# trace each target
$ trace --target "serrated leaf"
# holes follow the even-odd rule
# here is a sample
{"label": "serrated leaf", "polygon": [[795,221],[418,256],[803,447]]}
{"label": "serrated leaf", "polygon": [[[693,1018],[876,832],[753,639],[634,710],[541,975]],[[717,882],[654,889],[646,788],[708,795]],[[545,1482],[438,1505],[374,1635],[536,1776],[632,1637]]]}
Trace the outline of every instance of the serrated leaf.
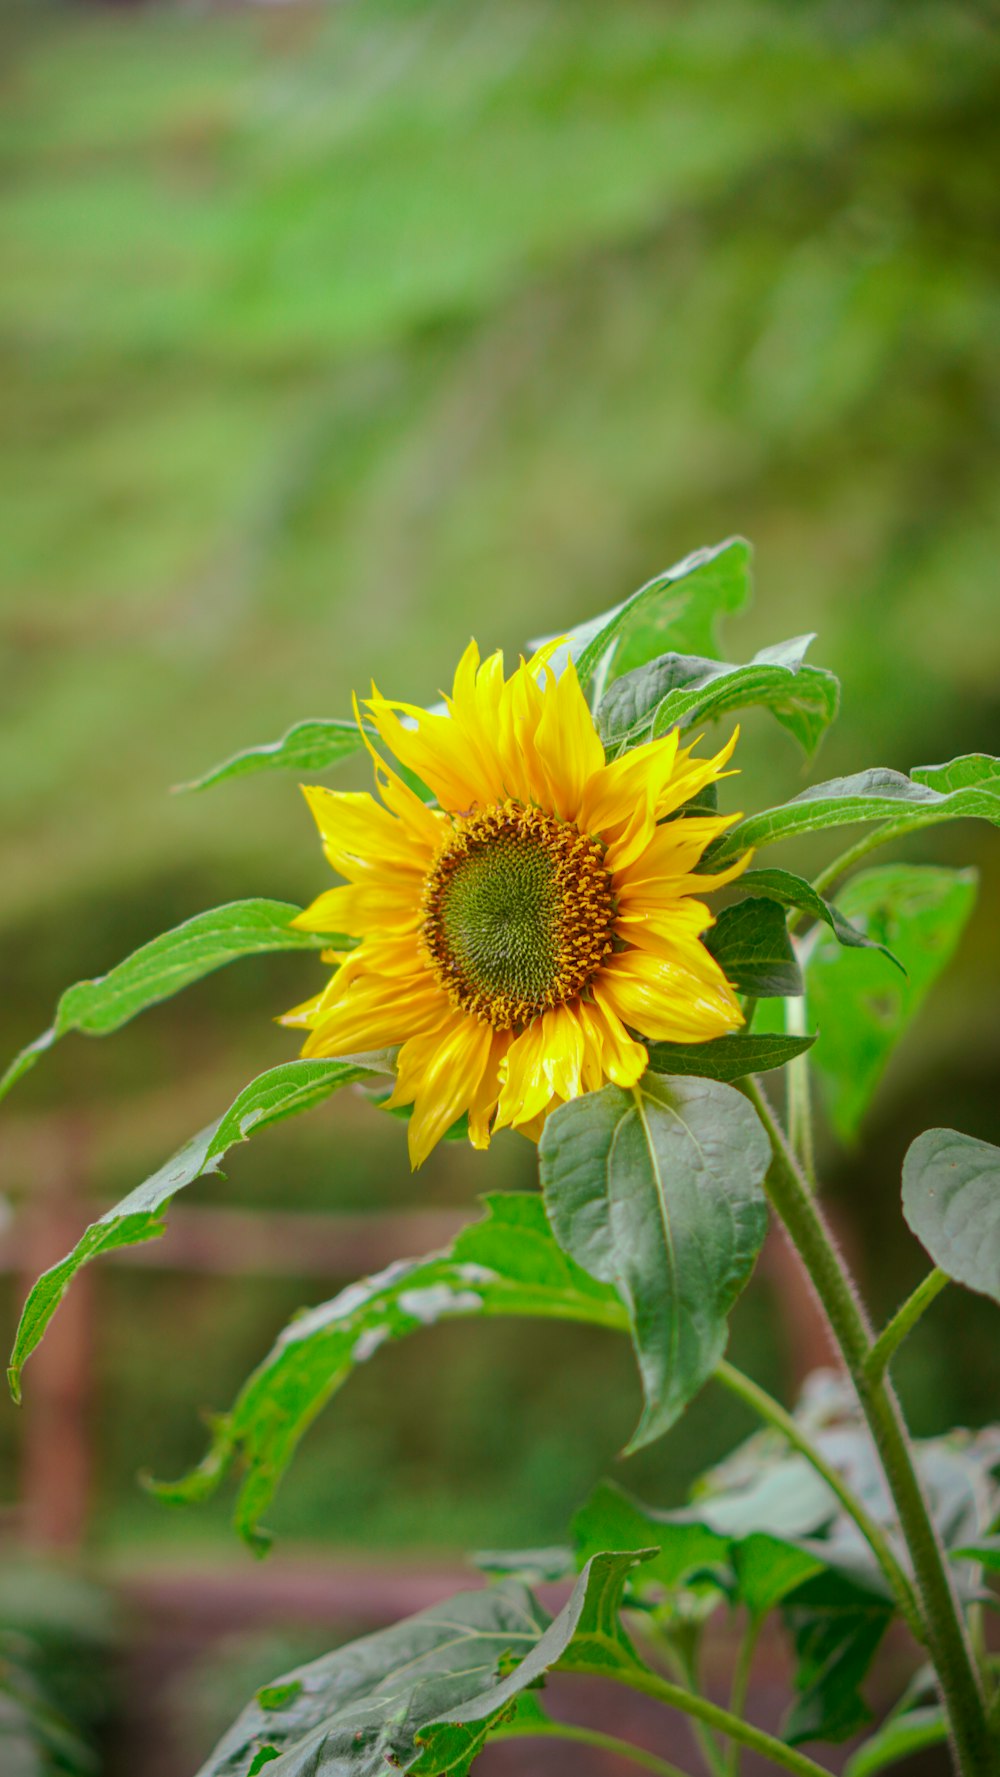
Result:
{"label": "serrated leaf", "polygon": [[161,1496],[177,1502],[207,1497],[237,1458],[245,1470],[236,1507],[236,1526],[251,1543],[261,1543],[260,1523],[301,1438],[322,1408],[357,1368],[385,1344],[449,1317],[509,1315],[567,1319],[626,1331],[628,1316],[614,1289],[596,1281],[561,1250],[549,1229],[541,1199],[534,1193],[506,1193],[486,1198],[486,1218],[462,1230],[448,1250],[418,1260],[397,1262],[379,1275],[351,1285],[332,1300],[292,1320],[266,1358],[242,1388],[230,1413],[217,1421],[206,1459],[192,1474],[175,1483],[156,1486]]}
{"label": "serrated leaf", "polygon": [[354,719],[308,719],[297,723],[278,740],[244,749],[192,780],[177,787],[180,792],[198,791],[238,777],[269,770],[312,771],[326,770],[359,753],[364,744],[362,731]]}
{"label": "serrated leaf", "polygon": [[301,910],[293,904],[252,898],[203,912],[145,944],[104,975],[74,984],[61,995],[52,1026],[17,1056],[0,1079],[0,1099],[58,1039],[73,1031],[93,1036],[110,1034],[147,1008],[167,999],[225,964],[240,957],[277,951],[312,950],[330,944],[331,936],[293,930],[290,923]]}
{"label": "serrated leaf", "polygon": [[1000,825],[1000,796],[980,785],[990,781],[982,772],[978,783],[964,782],[943,792],[922,779],[918,773],[955,772],[969,763],[964,759],[946,767],[919,767],[912,777],[881,767],[816,785],[779,806],[758,812],[737,823],[715,844],[707,861],[715,870],[745,851],[812,832],[863,822],[889,821],[901,831],[962,817],[980,817]]}
{"label": "serrated leaf", "polygon": [[903,1211],[906,1222],[939,1267],[952,1279],[1000,1303],[1000,1147],[949,1129],[934,1129],[925,1132],[911,1144],[903,1163]]}
{"label": "serrated leaf", "polygon": [[820,933],[806,967],[806,995],[810,1018],[821,1034],[811,1058],[833,1126],[843,1140],[853,1139],[892,1054],[957,945],[974,904],[977,878],[974,871],[956,871],[933,866],[893,865],[854,876],[838,897],[838,907],[851,922],[894,953],[906,974],[890,972],[872,952],[844,949],[828,932]]}
{"label": "serrated leaf", "polygon": [[72,1252],[42,1275],[34,1285],[23,1308],[7,1375],[14,1398],[20,1399],[20,1375],[26,1361],[37,1346],[79,1268],[111,1249],[140,1244],[165,1232],[164,1209],[176,1194],[200,1177],[218,1171],[225,1152],[270,1125],[314,1107],[342,1086],[365,1077],[368,1069],[344,1061],[296,1060],[266,1071],[243,1090],[220,1120],[200,1132],[136,1189],[87,1228]]}
{"label": "serrated leaf", "polygon": [[501,1663],[522,1658],[534,1648],[551,1620],[524,1585],[508,1580],[490,1588],[463,1593],[377,1633],[352,1642],[276,1680],[271,1688],[296,1686],[294,1697],[281,1711],[263,1709],[256,1700],[248,1705],[203,1765],[197,1777],[243,1777],[262,1748],[275,1748],[280,1755],[266,1768],[272,1777],[384,1777],[391,1768],[410,1768],[420,1730],[488,1690]]}
{"label": "serrated leaf", "polygon": [[651,1043],[647,1046],[651,1071],[671,1075],[692,1075],[728,1083],[756,1074],[768,1072],[781,1067],[810,1048],[817,1039],[813,1035],[797,1036],[740,1032],[699,1044]]}
{"label": "serrated leaf", "polygon": [[723,909],[703,940],[733,986],[743,993],[757,997],[794,997],[803,994],[803,983],[782,907],[773,899],[755,896]]}
{"label": "serrated leaf", "polygon": [[547,1121],[539,1147],[541,1179],[549,1218],[559,1243],[591,1275],[617,1288],[627,1306],[647,1404],[630,1448],[636,1448],[666,1431],[711,1373],[726,1347],[728,1313],[750,1274],[766,1230],[767,1214],[761,1184],[770,1160],[770,1146],[759,1120],[740,1093],[713,1080],[648,1074],[631,1093],[612,1085],[557,1109]]}
{"label": "serrated leaf", "polygon": [[807,647],[814,638],[808,635],[762,650],[746,665],[731,665],[694,656],[667,654],[616,679],[598,707],[595,718],[605,746],[617,751],[668,732],[674,726],[685,730],[749,706],[765,706],[811,756],[839,706],[839,684],[833,673],[803,664]]}
{"label": "serrated leaf", "polygon": [[935,1745],[946,1743],[949,1735],[947,1716],[940,1705],[932,1704],[893,1715],[853,1753],[844,1768],[844,1777],[872,1777],[886,1767]]}
{"label": "serrated leaf", "polygon": [[740,892],[771,898],[783,907],[802,911],[823,922],[832,930],[839,943],[849,948],[877,949],[905,974],[903,966],[887,947],[879,943],[849,921],[838,906],[819,894],[805,878],[778,867],[745,872],[734,885]]}
{"label": "serrated leaf", "polygon": [[783,1614],[793,1640],[796,1654],[795,1688],[799,1694],[784,1723],[784,1736],[791,1745],[817,1739],[836,1742],[850,1736],[872,1716],[859,1690],[893,1615],[893,1607],[859,1590],[839,1575],[825,1572],[806,1582],[783,1604]]}
{"label": "serrated leaf", "polygon": [[423,1752],[407,1769],[424,1777],[465,1777],[492,1728],[500,1723],[524,1691],[542,1681],[553,1669],[582,1671],[610,1676],[641,1665],[622,1627],[619,1614],[626,1577],[640,1563],[652,1557],[654,1550],[638,1551],[606,1551],[595,1554],[584,1567],[566,1605],[511,1674],[462,1706],[461,1723],[443,1719],[419,1734]]}
{"label": "serrated leaf", "polygon": [[717,625],[722,615],[741,609],[749,598],[750,547],[742,538],[730,538],[717,546],[699,550],[650,580],[624,603],[572,630],[567,639],[583,686],[594,680],[598,692],[615,678],[644,663],[670,645],[679,652],[718,657]]}

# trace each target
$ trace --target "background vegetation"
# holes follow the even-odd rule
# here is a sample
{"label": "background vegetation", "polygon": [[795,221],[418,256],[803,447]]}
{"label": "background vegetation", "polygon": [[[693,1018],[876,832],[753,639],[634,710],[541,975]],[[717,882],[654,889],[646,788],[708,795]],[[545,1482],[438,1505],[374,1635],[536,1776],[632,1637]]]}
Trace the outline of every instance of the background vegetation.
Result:
{"label": "background vegetation", "polygon": [[[467,636],[510,649],[610,604],[687,550],[740,530],[757,545],[758,602],[728,636],[733,659],[806,628],[820,632],[814,657],[843,675],[845,703],[819,774],[996,748],[1000,708],[997,291],[1000,58],[993,10],[970,0],[708,0],[574,0],[370,0],[333,5],[93,7],[24,0],[5,7],[0,165],[4,711],[0,741],[2,1048],[8,1053],[46,1026],[59,989],[204,906],[252,894],[307,899],[323,868],[292,780],[259,777],[173,800],[168,787],[306,714],[346,714],[355,686],[432,700]],[[274,1519],[286,1543],[437,1548],[548,1539],[623,1443],[637,1406],[627,1353],[578,1331],[448,1328],[372,1367],[310,1438]],[[311,991],[314,963],[298,958],[242,964],[100,1046],[71,1038],[10,1101],[6,1187],[15,1206],[38,1190],[54,1117],[67,1127],[88,1189],[110,1201],[223,1106],[250,1074],[291,1051],[268,1017]],[[137,1466],[173,1474],[201,1452],[196,1407],[220,1407],[314,1280],[209,1280],[110,1270],[101,1276],[92,1547],[109,1559],[220,1539],[221,1514],[171,1516],[135,1489]],[[986,835],[961,825],[922,841],[918,855],[981,864],[981,907],[955,967],[893,1065],[861,1157],[829,1153],[825,1168],[877,1305],[891,1308],[921,1268],[916,1248],[885,1240],[903,1148],[934,1120],[998,1140],[997,860]],[[228,1181],[199,1186],[200,1200],[299,1209],[466,1205],[480,1189],[525,1177],[526,1155],[510,1137],[487,1162],[452,1147],[410,1181],[398,1124],[347,1102],[236,1157]],[[944,1300],[899,1369],[918,1431],[988,1415],[1000,1364],[974,1303]],[[629,1468],[635,1484],[667,1501],[743,1428],[712,1402]],[[774,1292],[760,1281],[735,1318],[745,1365],[786,1391]],[[802,775],[793,747],[750,721],[740,796],[750,808]],[[14,1411],[0,1414],[6,1496],[17,1497]],[[3,1322],[12,1332],[21,1286],[4,1280]]]}

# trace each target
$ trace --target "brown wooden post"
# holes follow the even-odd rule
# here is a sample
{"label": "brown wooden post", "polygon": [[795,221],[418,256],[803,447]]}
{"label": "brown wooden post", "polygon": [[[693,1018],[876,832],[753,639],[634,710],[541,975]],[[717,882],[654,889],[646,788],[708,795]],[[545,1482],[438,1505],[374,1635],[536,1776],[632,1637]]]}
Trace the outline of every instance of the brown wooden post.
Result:
{"label": "brown wooden post", "polygon": [[[23,1376],[22,1488],[25,1540],[37,1548],[69,1548],[79,1545],[85,1532],[92,1467],[90,1416],[92,1385],[93,1279],[87,1268],[78,1274]],[[74,1113],[47,1119],[39,1146],[38,1163],[22,1213],[25,1296],[36,1277],[67,1254],[80,1238],[86,1218],[87,1132],[84,1120]]]}

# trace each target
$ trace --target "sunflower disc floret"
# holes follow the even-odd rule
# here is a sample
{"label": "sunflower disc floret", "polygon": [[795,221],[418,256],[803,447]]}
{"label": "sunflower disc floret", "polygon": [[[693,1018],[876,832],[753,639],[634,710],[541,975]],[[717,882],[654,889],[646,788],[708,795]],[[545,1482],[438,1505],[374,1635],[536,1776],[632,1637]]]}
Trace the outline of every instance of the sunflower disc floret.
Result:
{"label": "sunflower disc floret", "polygon": [[[505,678],[501,653],[481,659],[473,642],[461,659],[443,715],[373,695],[365,701],[363,734],[373,758],[380,797],[304,786],[330,865],[345,881],[320,896],[295,922],[306,930],[343,933],[358,941],[351,951],[325,953],[336,968],[325,990],[284,1019],[309,1031],[303,1054],[333,1056],[399,1046],[397,1078],[389,1106],[413,1105],[408,1136],[413,1164],[418,1166],[454,1121],[467,1112],[471,1142],[485,1148],[494,1130],[511,1125],[536,1138],[551,1109],[608,1081],[630,1088],[648,1064],[644,1039],[700,1042],[722,1035],[743,1023],[735,991],[700,939],[714,919],[697,894],[723,885],[743,864],[715,876],[695,873],[704,849],[737,817],[680,812],[700,790],[723,775],[737,736],[712,758],[698,759],[670,733],[608,762],[571,661],[556,674],[551,642]],[[372,735],[426,786],[433,802],[418,797],[373,744]]]}
{"label": "sunflower disc floret", "polygon": [[503,1030],[520,1029],[547,1011],[567,1003],[585,989],[613,946],[614,890],[601,845],[549,813],[508,800],[462,822],[437,859],[427,879],[421,933],[432,967],[454,1006]]}

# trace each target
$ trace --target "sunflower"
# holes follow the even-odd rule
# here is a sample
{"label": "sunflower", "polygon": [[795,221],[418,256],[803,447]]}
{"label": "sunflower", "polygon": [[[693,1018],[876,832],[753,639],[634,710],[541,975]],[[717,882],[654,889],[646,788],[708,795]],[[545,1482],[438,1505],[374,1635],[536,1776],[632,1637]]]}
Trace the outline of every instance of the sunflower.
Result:
{"label": "sunflower", "polygon": [[[673,731],[608,762],[571,661],[555,673],[556,641],[547,644],[505,679],[501,652],[482,660],[474,642],[463,655],[443,714],[387,700],[373,687],[363,728],[381,797],[302,786],[332,868],[347,881],[323,893],[294,923],[303,930],[344,933],[361,942],[346,952],[324,953],[337,967],[325,990],[282,1020],[310,1030],[303,1055],[335,1057],[400,1045],[390,1107],[412,1105],[408,1147],[415,1168],[464,1112],[473,1146],[488,1147],[491,1130],[514,1126],[535,1139],[551,1109],[609,1081],[630,1089],[648,1065],[645,1038],[689,1043],[711,1040],[743,1022],[733,987],[700,939],[714,919],[696,894],[719,887],[743,866],[713,876],[692,873],[707,845],[738,817],[696,813],[670,819],[723,772],[738,736],[711,759],[695,759]],[[371,731],[435,799],[424,801],[372,746]]]}

